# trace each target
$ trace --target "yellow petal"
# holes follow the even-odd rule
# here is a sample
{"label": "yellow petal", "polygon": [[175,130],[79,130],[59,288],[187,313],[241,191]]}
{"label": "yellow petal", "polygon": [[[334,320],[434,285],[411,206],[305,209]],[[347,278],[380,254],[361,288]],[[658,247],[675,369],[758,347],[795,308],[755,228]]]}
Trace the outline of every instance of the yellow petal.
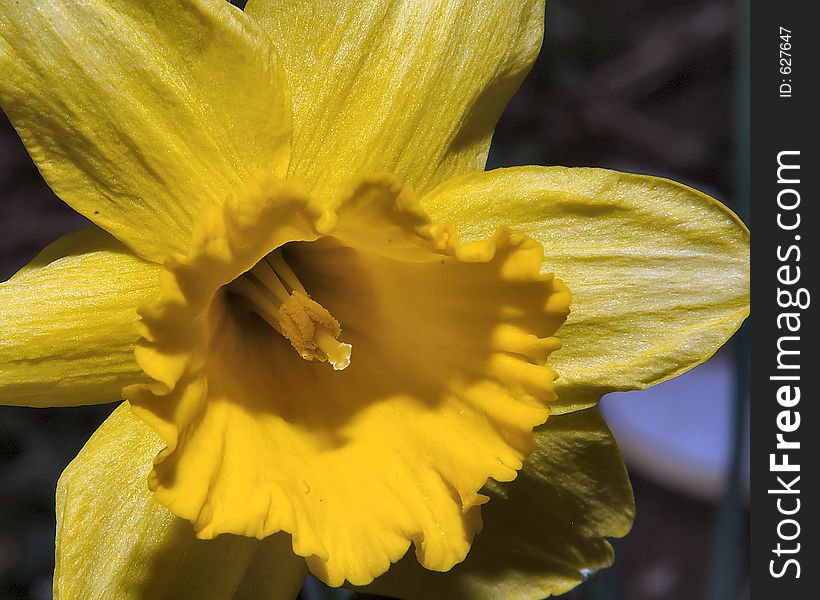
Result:
{"label": "yellow petal", "polygon": [[520,167],[471,175],[445,183],[421,201],[437,220],[452,223],[465,239],[482,238],[499,223],[506,223],[543,243],[545,254],[543,270],[557,274],[573,292],[573,312],[559,333],[565,344],[550,362],[561,377],[557,384],[560,405],[555,410],[572,410],[595,403],[602,394],[614,390],[640,389],[680,374],[709,358],[739,326],[749,312],[749,233],[737,217],[719,202],[693,189],[665,179],[590,168]]}
{"label": "yellow petal", "polygon": [[221,202],[245,175],[260,168],[281,172],[286,169],[290,129],[290,104],[281,70],[266,34],[245,15],[223,0],[57,0],[48,2],[3,2],[0,8],[0,103],[52,189],[67,203],[146,258],[160,260],[187,243],[193,218],[206,206]]}
{"label": "yellow petal", "polygon": [[120,399],[122,386],[146,380],[132,354],[138,337],[135,325],[137,318],[136,307],[157,294],[159,267],[134,256],[117,240],[99,229],[92,228],[66,236],[48,247],[29,264],[9,280],[0,285],[0,403],[10,405],[41,406],[62,406],[112,402]]}
{"label": "yellow petal", "polygon": [[107,419],[61,476],[57,491],[57,539],[54,596],[59,600],[146,600],[194,598],[198,600],[241,599],[294,600],[306,573],[305,561],[292,554],[288,536],[281,534],[261,541],[228,535],[209,541],[197,540],[189,523],[174,516],[154,500],[145,483],[154,456],[164,443],[148,426],[133,416],[127,403],[123,403]]}
{"label": "yellow petal", "polygon": [[495,123],[538,54],[543,33],[544,0],[505,1],[448,0],[436,3],[423,0],[333,0],[319,3],[311,0],[251,0],[245,10],[263,24],[280,51],[293,96],[294,136],[290,173],[309,182],[318,194],[330,191],[360,175],[388,170],[423,191],[453,175],[483,169]]}
{"label": "yellow petal", "polygon": [[[547,419],[554,375],[543,363],[560,342],[552,336],[566,316],[569,294],[561,282],[539,272],[542,250],[532,239],[500,230],[490,240],[459,246],[449,230],[431,224],[408,190],[386,175],[366,179],[339,208],[336,228],[280,212],[299,203],[287,185],[270,180],[258,191],[226,204],[225,228],[209,218],[193,253],[168,268],[162,303],[144,311],[144,336],[137,353],[140,363],[159,383],[125,390],[137,413],[168,441],[148,481],[158,500],[193,523],[201,538],[226,532],[262,537],[280,530],[292,532],[295,553],[305,556],[313,573],[332,585],[367,583],[404,555],[412,540],[419,560],[428,568],[444,571],[463,559],[480,524],[479,507],[486,499],[477,493],[489,477],[509,482],[532,447],[532,428]],[[281,257],[317,304],[338,320],[332,333],[353,346],[349,367],[335,371],[275,329],[274,313],[231,278],[252,277],[265,254],[281,245]],[[241,236],[234,233],[232,209],[254,205],[259,199],[263,205]],[[309,338],[315,325],[306,318],[295,326]],[[253,234],[260,221],[267,236]],[[282,234],[290,222],[290,241]]]}
{"label": "yellow petal", "polygon": [[514,482],[489,486],[482,491],[491,498],[484,510],[484,526],[466,560],[445,574],[424,570],[412,556],[406,557],[371,585],[358,591],[382,594],[404,600],[497,600],[536,600],[566,592],[592,573],[613,563],[613,552],[605,537],[621,537],[629,531],[634,517],[634,505],[630,483],[616,444],[603,421],[594,409],[553,417],[537,430],[535,450]]}

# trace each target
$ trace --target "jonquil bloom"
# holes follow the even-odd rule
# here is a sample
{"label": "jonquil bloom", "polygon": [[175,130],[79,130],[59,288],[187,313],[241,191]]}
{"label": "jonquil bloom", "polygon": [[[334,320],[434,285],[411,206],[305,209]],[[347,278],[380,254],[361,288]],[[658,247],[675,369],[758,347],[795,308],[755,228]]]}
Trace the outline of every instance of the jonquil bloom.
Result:
{"label": "jonquil bloom", "polygon": [[294,598],[308,570],[332,586],[348,584],[400,598],[538,598],[565,591],[613,559],[606,537],[625,535],[634,516],[631,492],[616,446],[594,406],[604,392],[641,388],[674,376],[705,360],[732,334],[748,313],[748,232],[724,206],[691,188],[666,180],[603,170],[535,166],[483,171],[494,124],[539,52],[543,27],[543,1],[389,0],[251,0],[243,13],[222,0],[47,0],[3,3],[0,13],[0,101],[48,184],[95,226],[56,241],[0,288],[0,392],[5,405],[63,406],[124,400],[66,470],[58,484],[55,595],[60,598]]}

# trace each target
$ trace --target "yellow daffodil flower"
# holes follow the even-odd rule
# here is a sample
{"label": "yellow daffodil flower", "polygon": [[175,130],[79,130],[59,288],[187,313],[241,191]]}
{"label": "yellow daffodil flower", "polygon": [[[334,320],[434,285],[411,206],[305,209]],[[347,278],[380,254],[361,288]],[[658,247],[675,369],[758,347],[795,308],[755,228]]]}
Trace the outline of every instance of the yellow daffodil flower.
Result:
{"label": "yellow daffodil flower", "polygon": [[631,491],[616,445],[593,407],[604,392],[642,388],[681,373],[711,356],[748,314],[748,231],[724,206],[694,190],[668,180],[595,169],[524,167],[483,172],[493,126],[540,50],[544,0],[251,0],[244,13],[222,0],[45,0],[0,6],[0,102],[51,188],[96,226],[56,241],[0,288],[0,398],[5,405],[64,406],[125,400],[97,431],[58,482],[55,596],[62,599],[185,598],[294,598],[308,570],[332,586],[350,585],[401,598],[538,598],[566,591],[614,558],[606,537],[625,535],[634,516]]}

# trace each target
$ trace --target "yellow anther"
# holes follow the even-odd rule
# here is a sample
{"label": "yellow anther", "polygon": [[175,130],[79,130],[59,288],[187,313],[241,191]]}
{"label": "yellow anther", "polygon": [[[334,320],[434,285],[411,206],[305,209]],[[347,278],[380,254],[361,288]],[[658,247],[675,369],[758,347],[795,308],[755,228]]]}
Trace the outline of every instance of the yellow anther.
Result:
{"label": "yellow anther", "polygon": [[247,273],[230,284],[229,290],[245,298],[255,312],[288,340],[300,356],[306,360],[330,363],[334,370],[344,370],[350,363],[352,345],[338,341],[341,330],[339,323],[326,309],[308,295],[301,283],[277,250],[261,261]]}
{"label": "yellow anther", "polygon": [[284,336],[288,339],[299,354],[307,360],[329,361],[337,371],[346,367],[350,361],[350,346],[337,341],[341,331],[340,325],[323,306],[313,300],[305,293],[297,290],[293,292],[288,300],[279,307],[279,322]]}

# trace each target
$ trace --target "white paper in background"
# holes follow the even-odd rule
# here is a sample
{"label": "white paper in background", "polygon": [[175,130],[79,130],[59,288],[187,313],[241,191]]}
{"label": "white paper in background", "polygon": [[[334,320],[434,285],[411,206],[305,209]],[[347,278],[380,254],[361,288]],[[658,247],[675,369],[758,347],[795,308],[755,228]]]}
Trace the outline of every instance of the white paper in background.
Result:
{"label": "white paper in background", "polygon": [[[601,402],[600,409],[617,440],[625,459],[631,470],[670,488],[702,499],[715,500],[720,497],[729,463],[733,425],[734,364],[732,352],[722,351],[709,361],[681,376],[643,391],[608,394]],[[744,453],[743,473],[745,492],[748,498],[749,476],[748,410],[743,443]]]}

